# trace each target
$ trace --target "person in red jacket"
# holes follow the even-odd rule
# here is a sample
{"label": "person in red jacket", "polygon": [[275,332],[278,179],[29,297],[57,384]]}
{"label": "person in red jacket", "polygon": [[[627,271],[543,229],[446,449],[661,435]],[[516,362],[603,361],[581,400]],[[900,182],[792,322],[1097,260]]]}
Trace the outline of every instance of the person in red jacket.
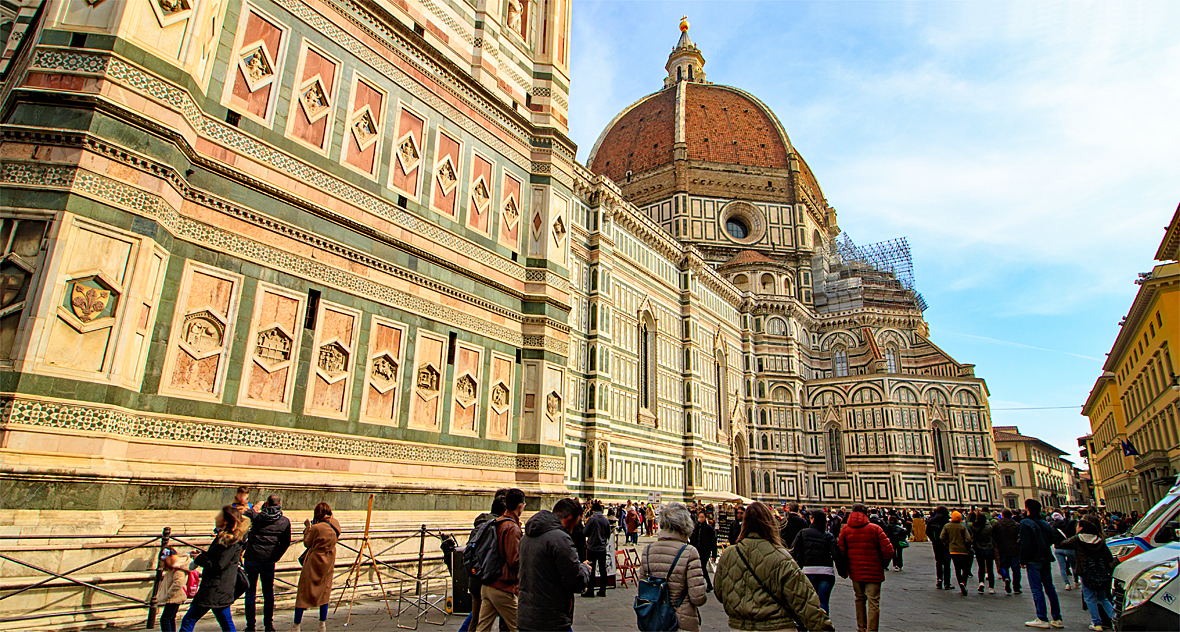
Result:
{"label": "person in red jacket", "polygon": [[838,548],[848,561],[850,579],[854,589],[858,632],[877,632],[880,614],[880,597],[881,585],[885,577],[884,571],[894,555],[894,547],[881,527],[869,521],[867,508],[862,504],[855,504],[838,538]]}

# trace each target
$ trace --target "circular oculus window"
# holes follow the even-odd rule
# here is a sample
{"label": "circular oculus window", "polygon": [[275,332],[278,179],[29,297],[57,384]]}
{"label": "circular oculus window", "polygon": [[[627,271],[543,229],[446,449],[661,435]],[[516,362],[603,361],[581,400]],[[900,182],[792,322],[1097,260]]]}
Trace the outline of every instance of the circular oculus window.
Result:
{"label": "circular oculus window", "polygon": [[725,235],[732,241],[744,244],[750,244],[758,242],[764,236],[766,229],[761,210],[753,204],[745,201],[733,201],[723,207],[720,219]]}

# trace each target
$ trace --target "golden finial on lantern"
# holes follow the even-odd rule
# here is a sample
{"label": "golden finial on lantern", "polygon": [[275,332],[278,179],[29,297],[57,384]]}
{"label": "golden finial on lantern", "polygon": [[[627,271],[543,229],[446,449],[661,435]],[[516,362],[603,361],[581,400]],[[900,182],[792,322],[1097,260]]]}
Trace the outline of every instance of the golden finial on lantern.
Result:
{"label": "golden finial on lantern", "polygon": [[680,21],[679,28],[682,33],[689,30],[690,25],[686,15],[682,16],[682,20]]}

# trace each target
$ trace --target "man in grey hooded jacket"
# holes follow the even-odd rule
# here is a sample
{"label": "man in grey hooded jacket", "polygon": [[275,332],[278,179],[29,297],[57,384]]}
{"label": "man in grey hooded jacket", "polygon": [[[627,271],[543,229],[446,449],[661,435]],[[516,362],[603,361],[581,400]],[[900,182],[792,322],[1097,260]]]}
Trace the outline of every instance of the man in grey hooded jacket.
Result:
{"label": "man in grey hooded jacket", "polygon": [[552,511],[540,511],[527,521],[519,549],[520,563],[517,625],[521,632],[545,632],[570,629],[572,625],[575,595],[584,590],[591,576],[590,565],[580,562],[569,531],[577,525],[583,511],[579,502],[570,497],[557,502]]}

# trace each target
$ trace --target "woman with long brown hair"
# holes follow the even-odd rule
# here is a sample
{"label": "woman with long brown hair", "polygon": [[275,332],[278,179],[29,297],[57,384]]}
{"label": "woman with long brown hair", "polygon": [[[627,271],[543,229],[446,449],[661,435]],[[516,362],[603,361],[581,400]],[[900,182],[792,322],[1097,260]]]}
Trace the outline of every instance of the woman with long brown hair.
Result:
{"label": "woman with long brown hair", "polygon": [[747,506],[736,544],[727,548],[720,558],[715,582],[715,593],[724,606],[732,629],[769,631],[788,630],[834,630],[830,619],[823,609],[813,586],[781,543],[779,525],[771,509],[763,503],[755,502]]}
{"label": "woman with long brown hair", "polygon": [[299,632],[304,609],[319,608],[319,632],[325,632],[328,607],[330,602],[336,553],[336,546],[340,533],[340,525],[332,515],[331,507],[325,502],[321,502],[314,508],[314,520],[306,520],[303,541],[306,551],[300,558],[302,568],[299,579],[292,632]]}

